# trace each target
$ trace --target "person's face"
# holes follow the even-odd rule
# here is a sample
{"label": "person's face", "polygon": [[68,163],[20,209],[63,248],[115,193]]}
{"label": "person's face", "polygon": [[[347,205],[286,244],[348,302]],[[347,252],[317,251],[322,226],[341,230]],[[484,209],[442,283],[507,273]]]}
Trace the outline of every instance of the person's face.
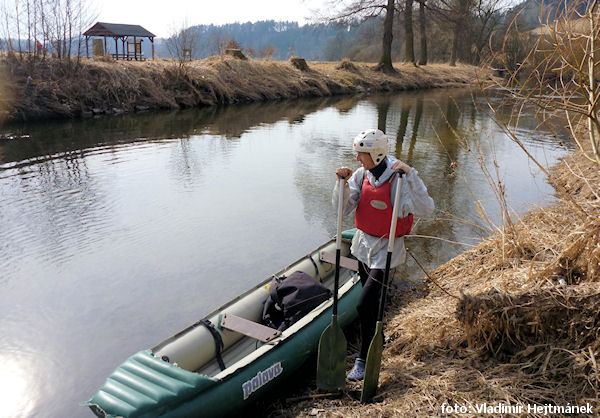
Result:
{"label": "person's face", "polygon": [[370,154],[365,152],[358,152],[357,155],[356,160],[360,162],[365,170],[370,170],[370,169],[375,167],[375,165]]}

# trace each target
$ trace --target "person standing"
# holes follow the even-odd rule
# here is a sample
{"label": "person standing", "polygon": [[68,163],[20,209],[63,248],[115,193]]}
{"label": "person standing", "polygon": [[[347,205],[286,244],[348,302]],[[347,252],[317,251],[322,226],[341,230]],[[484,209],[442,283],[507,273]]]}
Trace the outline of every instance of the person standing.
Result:
{"label": "person standing", "polygon": [[[353,147],[362,166],[355,171],[347,167],[341,167],[336,170],[336,176],[346,179],[343,196],[344,202],[343,214],[346,215],[355,210],[355,224],[358,229],[352,240],[351,253],[359,262],[359,274],[363,289],[357,303],[360,324],[361,344],[359,355],[347,377],[351,381],[364,380],[365,364],[370,343],[375,331],[377,319],[378,306],[386,262],[388,239],[397,182],[401,180],[397,170],[403,171],[399,213],[393,252],[390,269],[405,262],[406,252],[402,236],[410,233],[414,216],[427,216],[433,212],[434,203],[416,169],[388,154],[389,147],[388,138],[380,129],[370,129],[361,132],[354,138]],[[337,207],[339,193],[337,181],[331,202]]]}

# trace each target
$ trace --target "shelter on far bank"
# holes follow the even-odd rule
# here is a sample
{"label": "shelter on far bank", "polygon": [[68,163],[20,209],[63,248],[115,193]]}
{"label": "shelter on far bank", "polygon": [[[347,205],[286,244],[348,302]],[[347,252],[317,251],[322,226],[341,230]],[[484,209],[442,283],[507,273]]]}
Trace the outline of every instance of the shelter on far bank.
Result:
{"label": "shelter on far bank", "polygon": [[[95,37],[104,37],[104,55],[106,55],[107,49],[107,38],[113,38],[115,43],[115,53],[111,54],[115,59],[140,60],[145,59],[141,48],[141,44],[144,38],[148,38],[152,45],[152,59],[154,59],[154,41],[155,35],[139,25],[119,24],[106,23],[102,22],[97,22],[83,34],[86,40],[86,56],[89,57],[89,49],[88,47],[89,39]],[[121,40],[122,47],[119,53],[118,40]]]}

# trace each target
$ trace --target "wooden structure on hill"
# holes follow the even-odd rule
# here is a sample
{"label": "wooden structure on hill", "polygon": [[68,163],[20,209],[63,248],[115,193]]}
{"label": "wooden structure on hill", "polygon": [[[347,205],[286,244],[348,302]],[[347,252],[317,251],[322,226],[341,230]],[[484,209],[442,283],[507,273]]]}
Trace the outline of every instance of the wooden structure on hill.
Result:
{"label": "wooden structure on hill", "polygon": [[[141,44],[144,38],[148,38],[152,45],[152,59],[154,59],[154,41],[155,35],[139,25],[119,24],[106,23],[102,22],[97,22],[83,34],[86,40],[86,54],[89,58],[88,42],[90,38],[97,37],[104,37],[104,53],[106,56],[107,46],[107,38],[113,38],[115,43],[115,51],[112,55],[114,59],[141,60],[145,59],[141,48]],[[121,40],[122,48],[119,54],[119,40]]]}

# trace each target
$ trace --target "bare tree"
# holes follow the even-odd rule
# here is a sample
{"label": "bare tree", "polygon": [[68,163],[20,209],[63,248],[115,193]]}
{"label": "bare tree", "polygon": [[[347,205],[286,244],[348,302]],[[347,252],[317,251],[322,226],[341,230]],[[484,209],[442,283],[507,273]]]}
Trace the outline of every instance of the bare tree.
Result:
{"label": "bare tree", "polygon": [[415,56],[414,52],[413,21],[413,0],[405,0],[405,7],[404,16],[405,20],[404,24],[405,28],[405,60],[414,64],[416,64]]}
{"label": "bare tree", "polygon": [[[50,46],[58,58],[70,59],[73,54],[73,47],[78,44],[77,53],[79,57],[81,50],[82,33],[91,23],[97,15],[85,0],[13,0],[14,10],[12,14],[4,2],[1,9],[2,15],[4,37],[9,40],[9,49],[13,49],[12,40],[16,39],[17,49],[22,55],[23,45],[27,45],[26,49],[34,58],[40,55],[45,46]],[[23,40],[21,35],[26,33],[27,39]]]}
{"label": "bare tree", "polygon": [[17,37],[17,44],[18,50],[21,55],[22,52],[20,26],[21,28],[20,22],[20,18],[19,3],[20,3],[18,0],[14,2],[15,8],[15,21]]}
{"label": "bare tree", "polygon": [[[579,0],[568,5],[561,16],[552,23],[548,22],[536,31],[538,40],[520,65],[513,69],[506,65],[510,75],[507,85],[509,93],[520,102],[520,106],[524,103],[536,105],[545,115],[558,111],[565,113],[572,136],[585,157],[594,162],[600,167],[600,89],[597,82],[600,57],[598,50],[600,38],[600,18],[598,14],[598,0],[587,2]],[[505,60],[506,54],[505,47],[510,35],[506,35],[502,50],[496,53],[495,58],[507,64]],[[509,33],[516,28],[513,24],[509,29]]]}
{"label": "bare tree", "polygon": [[503,9],[502,0],[478,0],[472,12],[474,18],[473,23],[470,27],[470,38],[472,41],[472,49],[475,54],[475,59],[474,64],[479,64],[481,60],[486,58],[484,55],[484,50],[490,52],[486,49],[489,45],[490,38],[495,30],[497,30],[503,15],[499,12]]}
{"label": "bare tree", "polygon": [[382,54],[378,65],[376,68],[381,71],[388,73],[395,73],[392,64],[391,51],[393,36],[394,3],[394,0],[387,0],[386,12],[384,22],[384,26],[382,44]]}
{"label": "bare tree", "polygon": [[269,59],[274,55],[276,51],[275,47],[271,44],[268,44],[265,48],[261,49],[258,54],[260,58],[269,58]]}
{"label": "bare tree", "polygon": [[316,13],[316,20],[322,22],[329,22],[350,23],[357,20],[363,20],[374,17],[384,16],[381,57],[376,69],[385,72],[391,73],[395,72],[392,65],[392,59],[391,55],[393,36],[393,27],[395,7],[395,0],[329,0],[324,8],[320,11]]}
{"label": "bare tree", "polygon": [[451,33],[451,43],[449,64],[455,67],[459,54],[459,45],[463,44],[463,50],[469,54],[480,54],[500,20],[500,12],[502,8],[501,0],[429,0],[426,7],[436,16],[439,23],[448,28]]}
{"label": "bare tree", "polygon": [[168,50],[171,57],[179,60],[180,65],[184,65],[185,61],[192,58],[195,51],[199,48],[202,37],[202,35],[198,29],[194,27],[189,27],[186,19],[179,27],[172,30],[172,34],[165,42]]}
{"label": "bare tree", "polygon": [[428,60],[427,45],[426,17],[425,16],[425,0],[418,0],[419,4],[419,22],[420,44],[420,54],[419,65],[426,65]]}
{"label": "bare tree", "polygon": [[7,51],[11,52],[12,48],[12,43],[10,25],[10,13],[6,6],[6,2],[3,2],[0,9],[2,14],[0,21],[0,35],[5,41]]}
{"label": "bare tree", "polygon": [[469,21],[469,13],[477,0],[435,0],[428,2],[428,7],[437,17],[440,23],[447,26],[451,33],[451,40],[450,57],[449,62],[450,66],[455,66],[457,60],[459,40],[462,34],[467,28],[467,24]]}
{"label": "bare tree", "polygon": [[220,55],[224,54],[228,44],[231,39],[229,33],[221,28],[211,34],[213,35],[207,40],[208,49],[212,55],[218,54]]}
{"label": "bare tree", "polygon": [[[510,77],[496,85],[504,89],[514,106],[513,112],[509,121],[499,116],[500,110],[506,103],[493,103],[488,99],[488,105],[495,116],[496,122],[546,176],[550,184],[554,186],[561,197],[568,201],[574,209],[587,218],[597,222],[597,215],[587,211],[585,203],[580,204],[558,178],[557,174],[550,171],[534,157],[520,137],[517,130],[522,110],[527,106],[538,107],[539,127],[549,119],[554,119],[557,113],[564,113],[572,136],[584,156],[600,169],[600,143],[599,139],[600,125],[600,90],[597,85],[597,68],[599,61],[597,43],[600,38],[600,26],[596,0],[590,2],[577,0],[566,5],[554,22],[548,22],[532,32],[538,35],[537,40],[519,65],[512,67],[504,65]],[[501,50],[493,52],[493,60],[506,63],[505,59],[507,55],[506,46],[510,43],[510,39],[518,39],[522,34],[514,33],[517,29],[517,15],[508,27]],[[582,168],[566,164],[567,168],[575,176],[584,180],[591,187]],[[512,237],[517,237],[516,230],[512,228]],[[563,255],[561,254],[557,259],[556,264]]]}

